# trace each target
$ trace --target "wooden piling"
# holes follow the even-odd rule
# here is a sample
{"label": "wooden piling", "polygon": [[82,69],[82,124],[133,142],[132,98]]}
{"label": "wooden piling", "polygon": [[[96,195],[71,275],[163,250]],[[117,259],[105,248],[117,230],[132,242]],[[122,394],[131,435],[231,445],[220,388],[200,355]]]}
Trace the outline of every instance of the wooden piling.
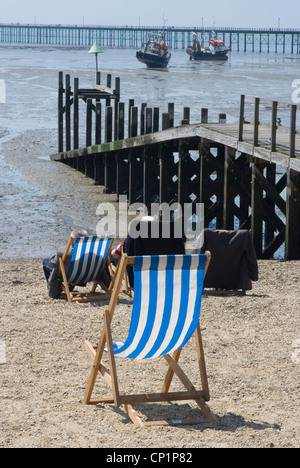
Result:
{"label": "wooden piling", "polygon": [[71,149],[71,92],[70,75],[68,74],[66,75],[65,96],[65,110],[66,130],[66,151],[72,150]]}
{"label": "wooden piling", "polygon": [[64,95],[63,72],[59,72],[58,96],[58,151],[63,153],[64,149],[64,133],[63,118],[64,114],[63,97]]}
{"label": "wooden piling", "polygon": [[102,130],[101,126],[102,122],[102,105],[100,101],[98,101],[97,103],[96,101],[95,112],[95,144],[101,144]]}
{"label": "wooden piling", "polygon": [[78,150],[79,146],[79,100],[78,96],[79,84],[79,79],[75,77],[74,81],[73,102],[73,111],[74,115],[73,122],[73,148]]}
{"label": "wooden piling", "polygon": [[86,147],[88,147],[92,145],[92,99],[87,99],[86,116]]}

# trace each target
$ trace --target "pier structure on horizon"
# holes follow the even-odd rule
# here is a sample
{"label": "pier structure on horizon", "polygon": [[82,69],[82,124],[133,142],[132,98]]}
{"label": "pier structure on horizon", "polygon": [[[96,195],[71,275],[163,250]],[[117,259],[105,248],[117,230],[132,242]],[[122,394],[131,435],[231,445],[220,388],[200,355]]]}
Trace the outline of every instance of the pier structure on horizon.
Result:
{"label": "pier structure on horizon", "polygon": [[[139,48],[142,44],[147,42],[149,32],[161,31],[162,27],[152,26],[97,26],[59,25],[0,24],[0,44],[48,45],[55,46],[90,47],[96,42],[105,48]],[[197,33],[202,45],[207,45],[214,32],[216,39],[222,39],[232,51],[241,52],[265,52],[300,54],[300,29],[266,28],[212,28],[196,26],[192,28],[186,27],[165,27],[165,34],[166,40],[171,50],[185,49],[191,45],[193,40],[193,32]]]}
{"label": "pier structure on horizon", "polygon": [[[176,127],[174,120],[175,111],[173,103],[169,103],[165,113],[158,108],[149,108],[146,102],[137,107],[133,98],[126,104],[121,101],[120,79],[116,77],[113,89],[111,75],[107,75],[105,83],[101,85],[102,73],[98,73],[96,86],[92,90],[81,87],[76,77],[72,86],[70,76],[60,72],[58,91],[58,153],[51,156],[52,161],[63,163],[93,179],[95,184],[103,186],[103,193],[116,194],[116,202],[121,195],[126,195],[129,204],[140,202],[147,206],[150,213],[153,202],[192,206],[195,214],[197,203],[204,203],[204,226],[227,230],[240,229],[251,230],[257,257],[261,259],[272,259],[279,250],[283,250],[285,259],[300,259],[300,137],[298,117],[300,106],[244,95],[240,99],[240,112],[236,123],[226,124],[226,114],[220,113],[218,122],[209,122],[209,111],[205,108],[199,109],[199,123],[190,124],[190,107],[183,107],[182,119]],[[85,131],[85,140],[83,144],[79,141],[80,113]],[[284,112],[288,125],[281,125],[281,117]]]}

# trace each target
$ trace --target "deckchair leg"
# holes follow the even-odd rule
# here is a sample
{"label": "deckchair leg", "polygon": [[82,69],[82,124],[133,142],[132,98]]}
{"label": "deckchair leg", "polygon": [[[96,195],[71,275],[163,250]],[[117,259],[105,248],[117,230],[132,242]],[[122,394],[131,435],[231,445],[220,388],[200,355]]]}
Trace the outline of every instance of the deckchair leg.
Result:
{"label": "deckchair leg", "polygon": [[[99,367],[94,366],[90,378],[84,399],[84,404],[96,404],[104,402],[98,399],[91,400],[91,396],[95,383],[98,371],[99,371],[108,385],[113,391],[112,377],[108,370],[104,365],[100,363]],[[130,418],[134,425],[138,427],[145,427],[146,425],[135,410],[131,404],[126,403],[122,405]],[[96,351],[92,344],[87,341],[85,343],[85,347],[93,362],[95,361]],[[123,391],[119,390],[119,395],[122,395]],[[115,399],[113,398],[111,403],[115,403]]]}
{"label": "deckchair leg", "polygon": [[72,296],[69,289],[66,273],[64,266],[64,264],[62,258],[60,258],[59,261],[61,273],[63,278],[64,288],[63,288],[67,296],[68,302],[71,303],[72,301]]}
{"label": "deckchair leg", "polygon": [[[91,398],[94,388],[98,372],[100,369],[101,362],[106,342],[106,333],[105,328],[102,332],[97,350],[95,353],[93,366],[83,400],[85,404],[90,404]],[[127,263],[126,262],[125,257],[122,257],[120,263],[118,274],[114,288],[111,295],[108,313],[109,319],[109,323],[111,322],[117,302],[119,293],[126,268]],[[86,350],[90,353],[91,350],[89,348]]]}
{"label": "deckchair leg", "polygon": [[[164,355],[164,357],[167,361],[169,365],[180,380],[187,390],[192,391],[196,391],[196,390],[194,386],[175,360],[169,355]],[[213,421],[217,420],[213,414],[210,409],[202,398],[196,398],[195,401],[209,420]]]}
{"label": "deckchair leg", "polygon": [[109,362],[111,373],[112,387],[115,405],[120,408],[120,396],[119,392],[117,375],[116,368],[115,358],[114,354],[110,323],[110,318],[108,310],[106,310],[105,313],[105,327],[107,343]]}
{"label": "deckchair leg", "polygon": [[198,324],[195,334],[196,345],[198,358],[198,361],[200,373],[202,385],[202,388],[205,394],[205,401],[209,401],[210,400],[210,396],[208,382],[204,353],[202,339],[200,324]]}

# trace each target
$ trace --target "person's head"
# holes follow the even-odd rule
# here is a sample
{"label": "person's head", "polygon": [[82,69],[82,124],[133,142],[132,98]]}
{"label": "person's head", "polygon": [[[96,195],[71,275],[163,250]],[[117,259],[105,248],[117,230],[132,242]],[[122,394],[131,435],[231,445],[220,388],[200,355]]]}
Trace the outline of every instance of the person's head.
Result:
{"label": "person's head", "polygon": [[82,229],[74,229],[71,233],[71,237],[75,237],[73,238],[80,237],[84,237],[88,236],[88,235],[87,231],[86,231]]}
{"label": "person's head", "polygon": [[[87,231],[86,231],[82,229],[74,229],[71,233],[71,237],[73,238],[84,237],[88,236],[88,235]],[[73,247],[74,245],[74,240],[72,243]]]}

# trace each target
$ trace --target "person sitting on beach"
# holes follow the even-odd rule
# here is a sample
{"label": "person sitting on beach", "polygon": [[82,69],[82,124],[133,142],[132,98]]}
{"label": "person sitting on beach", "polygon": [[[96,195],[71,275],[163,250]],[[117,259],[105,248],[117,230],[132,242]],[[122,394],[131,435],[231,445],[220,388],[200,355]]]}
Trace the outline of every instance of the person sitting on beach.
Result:
{"label": "person sitting on beach", "polygon": [[111,263],[115,266],[117,266],[121,258],[123,250],[125,243],[125,241],[123,241],[116,247],[112,250],[111,255]]}
{"label": "person sitting on beach", "polygon": [[[45,258],[43,261],[43,268],[47,283],[49,297],[53,299],[59,299],[62,292],[61,284],[62,278],[58,276],[59,266],[59,259],[62,258],[66,247],[60,247],[54,255],[50,258]],[[89,235],[85,230],[77,229],[71,232],[71,237],[74,238],[81,237],[85,237]],[[68,253],[65,263],[65,268],[67,272],[71,262],[73,252],[74,244],[73,242]],[[101,276],[101,281],[108,287],[110,283],[110,278],[109,273],[105,268]],[[74,289],[74,285],[68,285],[71,291]],[[81,284],[83,285],[78,286],[85,286],[85,284]]]}

